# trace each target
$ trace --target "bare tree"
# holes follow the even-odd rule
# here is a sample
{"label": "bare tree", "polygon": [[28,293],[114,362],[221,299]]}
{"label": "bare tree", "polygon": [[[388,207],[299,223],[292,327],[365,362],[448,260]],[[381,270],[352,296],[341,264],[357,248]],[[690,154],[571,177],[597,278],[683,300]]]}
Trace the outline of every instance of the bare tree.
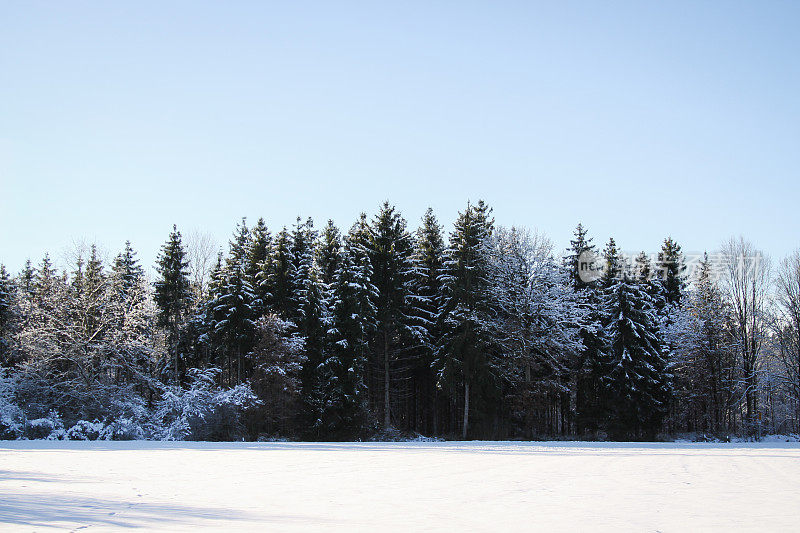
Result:
{"label": "bare tree", "polygon": [[775,326],[779,347],[779,353],[783,368],[783,377],[788,395],[795,406],[795,430],[800,429],[800,248],[782,261],[776,279],[776,296],[777,318]]}
{"label": "bare tree", "polygon": [[722,255],[725,261],[723,276],[723,287],[732,312],[738,351],[740,358],[745,404],[745,424],[751,426],[758,411],[758,373],[762,346],[767,336],[767,323],[766,308],[770,277],[770,261],[761,251],[754,248],[753,244],[740,237],[731,239],[722,246]]}
{"label": "bare tree", "polygon": [[185,238],[185,245],[189,262],[190,274],[192,289],[197,300],[204,294],[207,289],[207,284],[218,253],[218,244],[211,234],[194,229]]}

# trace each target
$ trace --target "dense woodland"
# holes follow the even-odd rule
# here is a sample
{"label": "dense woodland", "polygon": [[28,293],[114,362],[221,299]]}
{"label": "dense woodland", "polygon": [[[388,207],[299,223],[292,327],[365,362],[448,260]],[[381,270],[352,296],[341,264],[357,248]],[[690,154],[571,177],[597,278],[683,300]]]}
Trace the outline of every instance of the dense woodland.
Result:
{"label": "dense woodland", "polygon": [[[331,222],[318,230],[309,218],[271,233],[263,221],[238,223],[224,254],[187,244],[175,227],[161,249],[153,275],[148,277],[130,243],[105,265],[94,246],[63,271],[56,270],[48,256],[13,275],[0,267],[0,438],[257,440],[264,439],[350,440],[429,437],[507,439],[568,438],[595,439],[654,439],[686,434],[706,438],[797,432],[800,418],[800,251],[774,265],[745,239],[733,239],[689,265],[678,243],[667,237],[656,255],[623,256],[612,237],[601,250],[579,223],[568,250],[554,250],[548,238],[525,229],[497,227],[487,204],[469,204],[447,232],[429,209],[415,231],[389,202],[373,216],[362,215],[344,234]],[[587,260],[597,256],[598,271]]]}

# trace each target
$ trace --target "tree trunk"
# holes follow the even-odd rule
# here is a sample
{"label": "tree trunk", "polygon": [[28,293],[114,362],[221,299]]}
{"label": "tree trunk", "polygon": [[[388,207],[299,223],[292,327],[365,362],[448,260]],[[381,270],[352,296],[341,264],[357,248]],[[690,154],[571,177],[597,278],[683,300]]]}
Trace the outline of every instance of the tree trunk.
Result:
{"label": "tree trunk", "polygon": [[469,407],[469,381],[465,379],[464,394],[464,411],[463,415],[462,438],[464,440],[466,440],[468,431]]}
{"label": "tree trunk", "polygon": [[391,425],[390,408],[390,381],[389,358],[389,346],[388,333],[384,332],[384,425],[387,429]]}

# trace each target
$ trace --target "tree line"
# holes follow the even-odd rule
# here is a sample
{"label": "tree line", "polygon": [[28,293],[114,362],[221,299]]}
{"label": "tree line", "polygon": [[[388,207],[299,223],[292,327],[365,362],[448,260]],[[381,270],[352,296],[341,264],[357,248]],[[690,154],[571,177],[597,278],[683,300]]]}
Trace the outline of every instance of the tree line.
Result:
{"label": "tree line", "polygon": [[566,252],[559,255],[545,236],[522,228],[497,226],[486,203],[468,204],[447,234],[429,208],[415,231],[388,201],[370,218],[364,213],[344,234],[330,221],[318,231],[310,218],[271,233],[262,218],[250,228],[244,218],[236,227],[226,253],[220,251],[213,266],[187,246],[175,226],[160,251],[153,280],[149,280],[130,243],[106,266],[94,246],[69,269],[59,272],[46,255],[35,268],[30,261],[15,277],[0,266],[0,438],[310,439],[333,440],[430,437],[510,439],[565,438],[600,439],[654,439],[686,433],[697,437],[756,436],[763,432],[797,432],[800,415],[800,252],[793,253],[773,271],[767,258],[744,239],[731,239],[713,254],[693,259],[691,273],[679,244],[667,237],[656,256],[625,257],[611,237],[601,252],[580,223]]}

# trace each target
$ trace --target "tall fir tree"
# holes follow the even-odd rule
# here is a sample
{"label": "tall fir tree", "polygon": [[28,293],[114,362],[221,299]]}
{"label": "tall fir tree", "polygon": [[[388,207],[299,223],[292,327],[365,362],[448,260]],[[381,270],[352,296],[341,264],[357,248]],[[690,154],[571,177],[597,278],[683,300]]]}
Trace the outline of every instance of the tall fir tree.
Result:
{"label": "tall fir tree", "polygon": [[261,281],[264,279],[264,274],[270,271],[270,258],[272,238],[263,218],[259,218],[256,224],[251,230],[251,234],[247,257],[247,265],[245,270],[245,274],[252,287],[257,302],[256,313],[259,317],[264,315],[267,311],[267,306],[269,302],[269,296],[266,285],[262,285]]}
{"label": "tall fir tree", "polygon": [[245,364],[246,356],[252,348],[256,338],[256,322],[260,305],[247,272],[249,264],[251,237],[244,218],[237,227],[233,237],[229,244],[229,254],[221,271],[218,275],[214,297],[208,304],[208,327],[211,337],[215,341],[218,365],[223,368],[222,379],[229,385],[242,383],[246,374]]}
{"label": "tall fir tree", "polygon": [[406,227],[406,221],[387,200],[382,206],[369,227],[369,239],[366,247],[373,271],[373,283],[376,289],[374,304],[377,310],[377,330],[373,345],[373,363],[376,368],[382,368],[382,379],[374,380],[383,386],[382,410],[384,428],[392,427],[392,364],[414,335],[414,326],[409,313],[409,297],[410,293],[412,241]]}
{"label": "tall fir tree", "polygon": [[331,219],[329,220],[320,235],[318,244],[315,253],[315,262],[319,275],[319,279],[323,286],[330,286],[333,282],[340,265],[342,258],[342,241],[340,232]]}
{"label": "tall fir tree", "polygon": [[441,302],[442,287],[443,261],[445,246],[441,227],[431,208],[427,208],[415,236],[412,263],[412,290],[411,298],[413,318],[421,334],[419,346],[413,363],[415,408],[415,422],[419,421],[420,427],[414,427],[418,431],[436,432],[438,428],[438,398],[436,384],[436,374],[433,367],[434,351],[440,335],[438,320],[438,313]]}
{"label": "tall fir tree", "polygon": [[487,242],[493,231],[493,220],[490,216],[491,210],[482,201],[475,205],[469,204],[466,210],[459,214],[445,254],[444,272],[441,278],[443,285],[443,297],[439,314],[442,334],[435,353],[440,384],[456,395],[459,388],[463,393],[463,411],[461,437],[465,439],[469,436],[469,422],[471,390],[492,383],[499,373],[499,366],[494,359],[494,342],[491,324],[492,307]]}
{"label": "tall fir tree", "polygon": [[639,283],[632,279],[626,272],[611,281],[604,295],[604,310],[605,324],[609,342],[609,349],[604,364],[606,370],[603,377],[606,392],[607,410],[609,417],[608,428],[613,438],[653,438],[660,425],[667,408],[670,394],[667,366],[658,332],[659,320],[653,300]]}
{"label": "tall fir tree", "polygon": [[7,367],[16,362],[16,353],[15,344],[13,336],[18,326],[18,321],[20,313],[17,301],[17,293],[16,286],[6,269],[4,265],[0,264],[0,367]]}
{"label": "tall fir tree", "polygon": [[680,305],[685,285],[685,273],[686,267],[680,245],[670,237],[664,240],[661,250],[658,255],[658,265],[657,263],[658,276],[662,283],[664,288],[663,292],[665,301],[668,304]]}
{"label": "tall fir tree", "polygon": [[145,276],[143,268],[136,257],[136,253],[132,247],[130,241],[126,241],[124,250],[117,255],[112,265],[112,276],[116,279],[115,284],[119,292],[119,296],[124,300],[129,300],[138,290]]}
{"label": "tall fir tree", "polygon": [[159,325],[167,329],[167,345],[172,361],[171,367],[172,381],[176,384],[180,383],[179,362],[180,356],[178,347],[180,343],[179,332],[191,304],[192,295],[188,269],[189,264],[187,259],[180,232],[174,227],[167,241],[162,247],[157,259],[156,270],[159,278],[154,282],[154,293],[153,297],[159,311],[158,318]]}
{"label": "tall fir tree", "polygon": [[270,254],[269,261],[264,266],[258,276],[259,292],[266,301],[266,309],[277,314],[284,319],[289,320],[295,317],[296,303],[294,299],[293,283],[295,272],[295,260],[292,250],[292,239],[285,226],[276,236]]}
{"label": "tall fir tree", "polygon": [[321,419],[325,433],[332,438],[354,438],[364,430],[368,420],[367,392],[364,376],[370,336],[374,333],[376,310],[372,301],[376,291],[370,280],[371,266],[368,259],[349,246],[341,256],[331,287],[330,326],[327,332],[327,350],[321,369],[322,396],[325,401]]}

